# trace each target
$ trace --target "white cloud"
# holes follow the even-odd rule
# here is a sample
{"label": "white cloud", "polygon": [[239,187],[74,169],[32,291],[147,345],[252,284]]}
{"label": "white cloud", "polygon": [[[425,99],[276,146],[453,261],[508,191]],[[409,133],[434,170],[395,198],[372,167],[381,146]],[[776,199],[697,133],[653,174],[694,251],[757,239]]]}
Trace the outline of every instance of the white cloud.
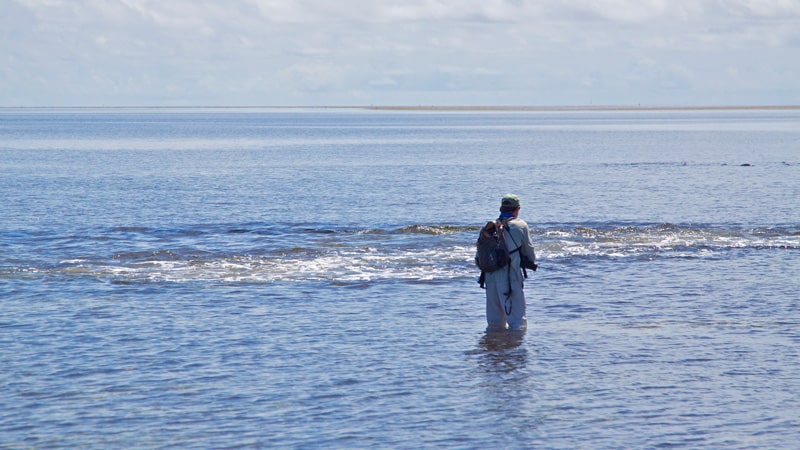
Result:
{"label": "white cloud", "polygon": [[454,103],[575,104],[594,102],[624,103],[725,102],[727,91],[732,99],[747,98],[760,103],[800,103],[800,2],[793,0],[573,0],[535,2],[522,0],[396,0],[233,0],[222,2],[211,0],[0,0],[0,105],[89,104],[241,103],[254,104]]}
{"label": "white cloud", "polygon": [[370,86],[381,87],[393,87],[398,85],[398,82],[394,79],[387,76],[381,77],[383,78],[368,81]]}

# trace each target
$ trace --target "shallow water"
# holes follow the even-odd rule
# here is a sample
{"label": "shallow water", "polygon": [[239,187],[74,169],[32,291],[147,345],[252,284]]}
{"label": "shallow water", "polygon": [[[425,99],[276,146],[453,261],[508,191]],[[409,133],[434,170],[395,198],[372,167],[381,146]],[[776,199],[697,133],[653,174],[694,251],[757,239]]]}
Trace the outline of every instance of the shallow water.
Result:
{"label": "shallow water", "polygon": [[[799,362],[800,222],[800,114],[796,111],[542,112],[417,113],[306,110],[4,110],[0,112],[0,299],[0,444],[11,447],[57,448],[160,447],[316,447],[699,448],[793,448],[800,437]],[[499,197],[513,191],[523,198],[522,216],[531,224],[541,268],[526,283],[530,328],[524,333],[484,333],[483,298],[471,260],[478,226],[495,216]]]}

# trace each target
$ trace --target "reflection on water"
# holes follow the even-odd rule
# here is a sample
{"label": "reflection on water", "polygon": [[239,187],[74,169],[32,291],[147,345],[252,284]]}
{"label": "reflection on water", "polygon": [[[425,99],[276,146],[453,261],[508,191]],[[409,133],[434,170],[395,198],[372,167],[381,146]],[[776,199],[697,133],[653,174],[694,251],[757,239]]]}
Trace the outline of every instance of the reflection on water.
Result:
{"label": "reflection on water", "polygon": [[528,350],[520,345],[524,342],[525,331],[487,331],[481,338],[478,345],[480,354],[479,365],[488,372],[494,372],[502,374],[510,374],[526,366]]}
{"label": "reflection on water", "polygon": [[[479,379],[479,394],[476,399],[482,403],[485,422],[492,431],[492,436],[497,442],[490,447],[517,448],[530,448],[532,444],[541,442],[541,431],[548,413],[546,406],[540,401],[544,382],[539,375],[535,375],[539,361],[529,358],[529,353],[538,354],[536,347],[532,347],[530,342],[525,342],[526,331],[486,331],[480,338],[476,347],[477,356],[476,360]],[[532,336],[538,338],[535,332]]]}

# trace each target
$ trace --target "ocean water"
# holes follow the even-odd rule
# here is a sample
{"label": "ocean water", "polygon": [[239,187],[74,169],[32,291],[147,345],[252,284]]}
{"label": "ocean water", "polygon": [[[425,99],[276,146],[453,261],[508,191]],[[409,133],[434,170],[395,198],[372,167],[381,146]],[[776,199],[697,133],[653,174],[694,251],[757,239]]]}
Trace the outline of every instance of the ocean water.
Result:
{"label": "ocean water", "polygon": [[[0,448],[681,448],[792,449],[800,437],[800,110],[600,111],[378,111],[340,109],[2,109],[0,121]],[[525,333],[485,333],[484,297],[472,260],[478,227],[497,215],[498,199],[508,191],[519,194],[541,266],[526,282],[529,327]]]}

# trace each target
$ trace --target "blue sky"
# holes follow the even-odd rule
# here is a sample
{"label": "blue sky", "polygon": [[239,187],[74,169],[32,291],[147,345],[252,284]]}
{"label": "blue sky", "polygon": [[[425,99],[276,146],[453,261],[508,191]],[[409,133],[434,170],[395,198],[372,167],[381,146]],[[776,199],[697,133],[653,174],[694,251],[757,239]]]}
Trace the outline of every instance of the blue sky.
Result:
{"label": "blue sky", "polygon": [[465,0],[459,1],[423,0],[0,0],[0,106],[71,106],[262,105],[285,106],[340,105],[631,105],[664,106],[800,104],[800,0]]}

